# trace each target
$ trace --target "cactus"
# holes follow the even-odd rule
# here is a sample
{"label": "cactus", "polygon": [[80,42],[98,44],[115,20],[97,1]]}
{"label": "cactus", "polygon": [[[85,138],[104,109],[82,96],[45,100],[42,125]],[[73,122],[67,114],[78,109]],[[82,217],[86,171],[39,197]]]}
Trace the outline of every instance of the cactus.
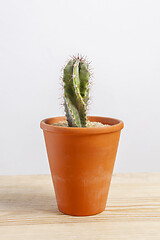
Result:
{"label": "cactus", "polygon": [[87,119],[86,114],[86,110],[88,105],[89,95],[89,81],[90,77],[89,66],[85,59],[81,58],[77,57],[74,57],[68,62],[63,71],[64,99],[64,104],[65,112],[69,128],[70,127],[86,127],[86,121]]}

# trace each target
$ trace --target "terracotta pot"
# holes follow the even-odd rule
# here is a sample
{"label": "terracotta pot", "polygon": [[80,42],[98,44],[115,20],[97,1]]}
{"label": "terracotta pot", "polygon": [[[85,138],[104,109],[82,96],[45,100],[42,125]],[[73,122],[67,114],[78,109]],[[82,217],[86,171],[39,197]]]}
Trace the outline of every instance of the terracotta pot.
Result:
{"label": "terracotta pot", "polygon": [[50,125],[53,123],[65,120],[65,117],[56,117],[43,120],[40,125],[43,130],[48,156],[50,168],[56,196],[57,204],[60,211],[66,214],[78,216],[85,216],[97,214],[101,212],[105,209],[111,179],[121,130],[123,127],[123,122],[116,119],[91,116],[87,118],[91,121],[100,122],[104,124],[108,124],[112,125],[108,127],[86,128],[81,128],[61,127]]}

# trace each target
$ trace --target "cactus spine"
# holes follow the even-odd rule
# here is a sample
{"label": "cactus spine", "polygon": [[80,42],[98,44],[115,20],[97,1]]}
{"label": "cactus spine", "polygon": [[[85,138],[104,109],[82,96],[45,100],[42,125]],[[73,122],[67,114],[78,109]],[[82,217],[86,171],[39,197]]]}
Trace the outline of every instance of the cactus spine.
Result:
{"label": "cactus spine", "polygon": [[87,121],[86,113],[86,109],[88,104],[89,96],[89,77],[90,79],[89,65],[83,58],[79,58],[79,55],[78,57],[74,57],[69,61],[65,67],[63,72],[64,94],[64,104],[66,116],[68,122],[68,126],[71,127],[86,127],[86,119]]}

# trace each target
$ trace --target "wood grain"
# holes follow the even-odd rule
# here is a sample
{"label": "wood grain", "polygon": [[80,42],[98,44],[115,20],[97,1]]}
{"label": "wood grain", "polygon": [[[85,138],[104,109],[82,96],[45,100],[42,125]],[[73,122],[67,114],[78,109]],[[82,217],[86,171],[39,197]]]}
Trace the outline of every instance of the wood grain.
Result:
{"label": "wood grain", "polygon": [[136,239],[149,240],[156,239],[160,239],[160,173],[139,173],[135,174],[118,174],[113,176],[107,206],[105,211],[98,215],[87,217],[75,217],[64,215],[57,210],[56,202],[50,175],[20,176],[0,176],[0,239],[4,240],[13,239],[36,239],[40,240],[45,239],[59,240],[64,239],[112,239]]}

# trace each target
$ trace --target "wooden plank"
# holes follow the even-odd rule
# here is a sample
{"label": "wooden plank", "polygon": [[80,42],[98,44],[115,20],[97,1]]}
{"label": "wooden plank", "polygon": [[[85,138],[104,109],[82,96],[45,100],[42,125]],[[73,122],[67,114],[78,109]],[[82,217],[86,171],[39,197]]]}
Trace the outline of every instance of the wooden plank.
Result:
{"label": "wooden plank", "polygon": [[27,176],[0,176],[0,239],[6,240],[11,239],[39,239],[37,240],[46,239],[63,239],[67,238],[72,239],[136,239],[160,239],[160,173],[149,173],[147,174],[138,173],[134,174],[118,174],[113,177],[108,201],[106,209],[104,212],[98,215],[87,217],[75,217],[64,215],[57,210],[56,203],[51,178],[49,175]]}

